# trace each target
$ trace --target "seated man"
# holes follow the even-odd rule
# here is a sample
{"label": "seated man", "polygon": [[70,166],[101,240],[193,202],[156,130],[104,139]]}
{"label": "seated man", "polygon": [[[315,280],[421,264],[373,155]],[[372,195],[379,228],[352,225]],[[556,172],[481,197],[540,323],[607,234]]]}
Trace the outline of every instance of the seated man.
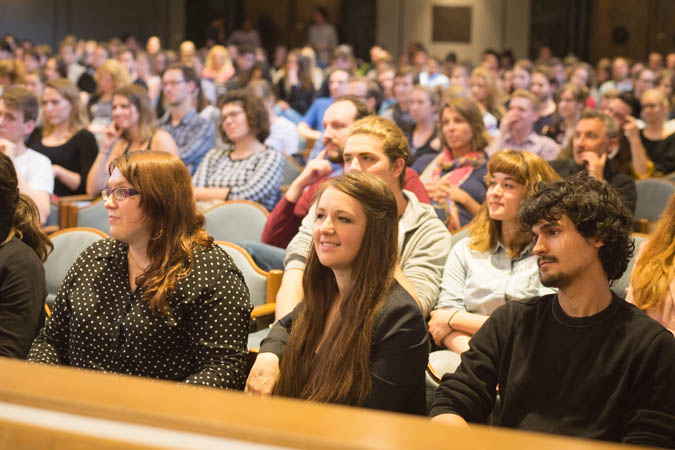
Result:
{"label": "seated man", "polygon": [[[301,173],[295,179],[268,218],[260,242],[285,249],[298,230],[302,220],[307,214],[314,200],[314,196],[323,181],[333,175],[332,164],[343,164],[343,149],[349,128],[354,122],[370,114],[369,110],[362,102],[350,97],[342,97],[327,109],[323,119],[324,131],[324,148],[318,157],[309,162]],[[424,187],[416,174],[411,170],[407,170],[405,188],[413,192],[423,203],[430,203]],[[255,253],[250,251],[258,263]],[[277,266],[273,267],[269,266],[267,268],[282,268]]]}
{"label": "seated man", "polygon": [[569,180],[539,185],[538,192],[525,201],[519,213],[520,226],[532,229],[542,285],[557,288],[559,292],[520,302],[508,302],[496,310],[474,336],[457,372],[445,375],[437,391],[431,412],[434,421],[449,424],[484,423],[494,408],[497,385],[500,391],[501,410],[496,423],[501,426],[643,445],[672,448],[675,443],[675,338],[666,329],[634,306],[624,301],[609,289],[609,283],[621,278],[634,248],[630,237],[632,221],[615,191],[591,177],[577,176]]}
{"label": "seated man", "polygon": [[635,181],[628,175],[618,172],[614,166],[613,161],[609,159],[609,155],[615,151],[618,145],[619,128],[615,119],[608,115],[599,111],[587,109],[582,114],[577,123],[572,143],[573,147],[573,155],[571,159],[551,161],[551,165],[563,179],[586,169],[590,175],[600,181],[604,181],[616,190],[628,210],[634,213],[637,196]]}
{"label": "seated man", "polygon": [[560,149],[558,144],[550,138],[536,134],[534,126],[539,117],[540,104],[535,95],[527,90],[518,89],[512,94],[508,111],[502,120],[499,128],[499,132],[488,147],[486,151],[490,156],[498,151],[506,148],[527,151],[534,153],[545,160],[550,161],[556,158]]}
{"label": "seated man", "polygon": [[0,151],[8,156],[14,164],[17,174],[19,191],[32,199],[38,208],[40,219],[40,224],[44,225],[50,213],[50,202],[54,186],[54,179],[51,161],[43,155],[25,146],[24,141],[34,130],[38,114],[38,104],[37,99],[32,93],[22,86],[11,86],[3,91],[0,101]]}
{"label": "seated man", "polygon": [[309,160],[316,156],[322,147],[321,138],[324,130],[323,125],[323,118],[326,111],[331,104],[338,98],[345,95],[350,74],[346,70],[340,69],[335,69],[328,77],[329,83],[330,97],[320,97],[315,100],[305,114],[302,120],[298,125],[298,134],[303,138],[307,140],[313,140],[315,143]]}

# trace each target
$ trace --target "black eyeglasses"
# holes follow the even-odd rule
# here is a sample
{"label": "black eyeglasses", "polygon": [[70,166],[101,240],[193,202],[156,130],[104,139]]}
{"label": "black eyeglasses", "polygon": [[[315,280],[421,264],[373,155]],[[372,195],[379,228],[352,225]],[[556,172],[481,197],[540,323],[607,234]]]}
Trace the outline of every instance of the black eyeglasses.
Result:
{"label": "black eyeglasses", "polygon": [[104,189],[101,193],[103,200],[106,202],[112,193],[113,198],[118,201],[122,201],[131,196],[140,194],[140,192],[133,188],[123,188],[119,187],[114,189],[108,188]]}

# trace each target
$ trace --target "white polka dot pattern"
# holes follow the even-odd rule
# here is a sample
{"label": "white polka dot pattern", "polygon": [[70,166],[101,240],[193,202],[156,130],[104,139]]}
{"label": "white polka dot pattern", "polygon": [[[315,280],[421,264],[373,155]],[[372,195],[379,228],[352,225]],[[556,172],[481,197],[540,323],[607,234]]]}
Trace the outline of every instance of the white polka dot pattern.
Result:
{"label": "white polka dot pattern", "polygon": [[148,303],[142,299],[142,286],[132,293],[128,280],[127,244],[111,239],[97,241],[81,254],[69,271],[56,298],[52,316],[34,341],[28,357],[30,361],[57,364],[234,389],[244,389],[247,342],[251,308],[248,289],[240,272],[226,253],[217,246],[196,251],[194,268],[188,277],[179,280],[167,301],[171,313],[167,316],[153,313]]}

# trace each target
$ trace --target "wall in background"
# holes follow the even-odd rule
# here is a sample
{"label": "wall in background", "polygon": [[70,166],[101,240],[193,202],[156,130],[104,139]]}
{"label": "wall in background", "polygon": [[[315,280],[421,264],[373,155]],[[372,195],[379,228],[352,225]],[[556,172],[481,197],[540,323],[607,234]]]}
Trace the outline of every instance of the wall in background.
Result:
{"label": "wall in background", "polygon": [[[434,55],[443,58],[447,52],[454,51],[460,61],[467,60],[478,63],[482,51],[489,47],[499,51],[506,48],[511,48],[517,58],[527,57],[529,48],[530,8],[531,0],[377,0],[377,41],[384,43],[396,57],[404,52],[408,43],[412,41],[419,41]],[[432,10],[434,5],[443,6],[472,6],[471,42],[467,43],[432,42]]]}

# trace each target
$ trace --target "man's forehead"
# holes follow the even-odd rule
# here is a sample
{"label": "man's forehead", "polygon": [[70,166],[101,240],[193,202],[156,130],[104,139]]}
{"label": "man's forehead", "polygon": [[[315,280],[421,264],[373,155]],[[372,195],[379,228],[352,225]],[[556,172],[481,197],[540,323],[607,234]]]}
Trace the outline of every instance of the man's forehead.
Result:
{"label": "man's forehead", "polygon": [[329,106],[324,114],[324,121],[333,121],[337,120],[344,121],[351,123],[353,120],[356,113],[356,108],[352,102],[344,100],[336,102]]}
{"label": "man's forehead", "polygon": [[378,137],[365,134],[356,134],[348,137],[344,149],[344,153],[357,154],[363,154],[367,153],[378,154],[383,154],[382,143]]}
{"label": "man's forehead", "polygon": [[596,132],[600,134],[606,134],[604,123],[600,118],[584,118],[579,120],[576,127],[577,131],[584,131],[591,130]]}

